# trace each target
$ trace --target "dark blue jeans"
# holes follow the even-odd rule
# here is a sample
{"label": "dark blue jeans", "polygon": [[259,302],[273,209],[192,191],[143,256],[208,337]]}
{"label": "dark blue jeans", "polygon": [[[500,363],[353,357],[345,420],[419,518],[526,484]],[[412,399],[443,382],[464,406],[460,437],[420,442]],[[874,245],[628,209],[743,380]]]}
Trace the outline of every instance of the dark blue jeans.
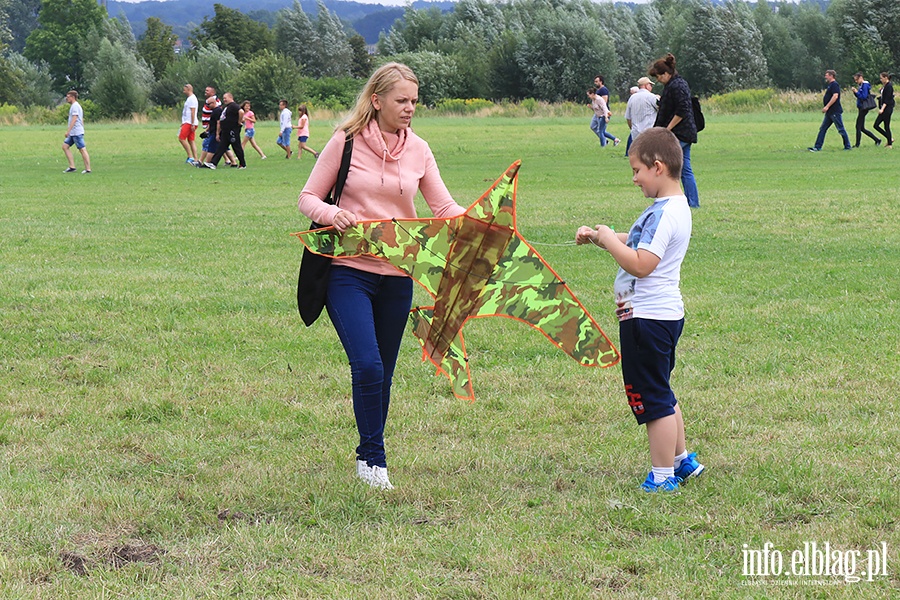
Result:
{"label": "dark blue jeans", "polygon": [[850,149],[851,147],[849,138],[842,121],[842,113],[825,113],[814,147],[821,150],[827,130],[834,124],[843,141],[845,149]]}
{"label": "dark blue jeans", "polygon": [[683,164],[681,176],[681,181],[684,193],[688,201],[688,205],[694,209],[700,206],[698,189],[691,163],[691,144],[679,140],[683,153]]}
{"label": "dark blue jeans", "polygon": [[413,284],[412,280],[404,276],[381,276],[348,267],[332,266],[326,300],[326,308],[348,357],[351,369],[353,407],[360,439],[356,452],[358,460],[365,460],[369,466],[387,467],[384,443],[384,430],[389,408],[392,378],[407,317],[411,307]]}

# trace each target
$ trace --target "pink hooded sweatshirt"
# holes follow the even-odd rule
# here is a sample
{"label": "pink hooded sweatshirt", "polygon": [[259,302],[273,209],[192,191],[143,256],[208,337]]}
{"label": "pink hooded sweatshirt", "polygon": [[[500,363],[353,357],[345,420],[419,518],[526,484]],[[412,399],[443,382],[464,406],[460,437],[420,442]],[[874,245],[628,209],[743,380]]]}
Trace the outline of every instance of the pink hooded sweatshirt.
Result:
{"label": "pink hooded sweatshirt", "polygon": [[[417,218],[413,199],[419,190],[436,218],[456,217],[467,210],[454,201],[441,178],[436,162],[428,144],[409,128],[401,129],[395,134],[382,132],[374,119],[354,138],[349,172],[340,200],[340,207],[326,204],[323,200],[335,185],[345,144],[345,132],[338,130],[332,137],[322,151],[299,197],[298,207],[302,214],[320,224],[331,225],[338,212],[344,210],[354,213],[358,221]],[[344,265],[375,274],[396,276],[402,274],[388,262],[371,256],[337,259]]]}

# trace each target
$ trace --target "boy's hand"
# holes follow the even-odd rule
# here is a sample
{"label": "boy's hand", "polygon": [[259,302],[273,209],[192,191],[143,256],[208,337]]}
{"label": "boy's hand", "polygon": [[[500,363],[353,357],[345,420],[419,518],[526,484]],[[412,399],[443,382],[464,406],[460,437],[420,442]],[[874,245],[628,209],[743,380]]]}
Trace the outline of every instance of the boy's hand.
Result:
{"label": "boy's hand", "polygon": [[612,229],[605,225],[597,225],[593,228],[586,226],[581,226],[576,233],[576,244],[580,245],[588,243],[592,243],[606,250],[608,244],[612,238],[617,240],[616,234]]}

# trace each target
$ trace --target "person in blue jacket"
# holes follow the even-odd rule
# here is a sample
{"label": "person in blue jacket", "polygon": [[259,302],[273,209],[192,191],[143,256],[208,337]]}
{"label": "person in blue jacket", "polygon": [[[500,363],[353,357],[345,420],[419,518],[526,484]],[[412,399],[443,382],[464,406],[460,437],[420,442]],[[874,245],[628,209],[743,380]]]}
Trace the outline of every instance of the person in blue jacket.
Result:
{"label": "person in blue jacket", "polygon": [[871,86],[869,82],[865,80],[861,72],[857,72],[853,77],[858,87],[851,88],[856,97],[856,103],[858,110],[858,115],[856,123],[856,141],[855,146],[857,149],[860,145],[862,133],[874,140],[876,146],[881,145],[881,140],[875,135],[864,127],[867,114],[873,107],[865,107],[865,103],[871,93]]}

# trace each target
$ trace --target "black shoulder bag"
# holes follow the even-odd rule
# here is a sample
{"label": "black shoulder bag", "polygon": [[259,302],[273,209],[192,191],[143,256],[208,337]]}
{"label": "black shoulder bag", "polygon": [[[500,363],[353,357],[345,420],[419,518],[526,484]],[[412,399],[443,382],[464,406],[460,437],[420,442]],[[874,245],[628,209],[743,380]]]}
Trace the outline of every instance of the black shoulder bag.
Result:
{"label": "black shoulder bag", "polygon": [[[304,247],[298,279],[297,294],[298,310],[305,325],[309,327],[318,319],[324,306],[329,278],[329,274],[332,258],[313,253],[309,249]],[[334,188],[324,200],[329,204],[338,205],[349,170],[353,143],[352,136],[348,135],[345,141],[345,145],[341,163]],[[325,227],[312,221],[309,229],[316,229]]]}

